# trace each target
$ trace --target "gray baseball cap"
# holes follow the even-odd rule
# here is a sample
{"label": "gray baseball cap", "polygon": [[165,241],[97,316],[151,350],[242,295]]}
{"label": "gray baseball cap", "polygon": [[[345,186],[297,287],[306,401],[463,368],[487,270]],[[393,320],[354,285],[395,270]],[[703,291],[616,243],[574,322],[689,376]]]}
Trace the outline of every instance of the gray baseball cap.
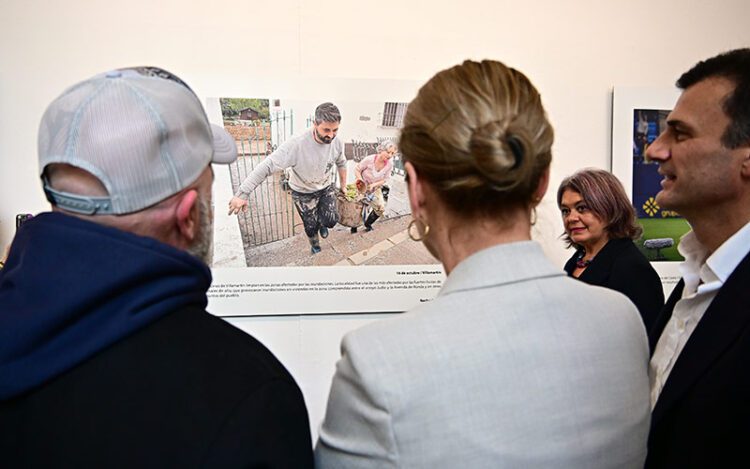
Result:
{"label": "gray baseball cap", "polygon": [[[237,149],[233,138],[221,127],[210,123],[198,98],[182,80],[167,71],[152,66],[112,70],[71,87],[49,105],[42,118],[38,139],[39,168],[46,197],[52,204],[69,211],[87,214],[128,214],[147,208],[179,192],[194,183],[210,163],[229,164],[237,158]],[[108,197],[92,197],[58,191],[50,187],[45,176],[45,167],[55,163],[64,163],[85,170],[98,178],[108,191]]]}

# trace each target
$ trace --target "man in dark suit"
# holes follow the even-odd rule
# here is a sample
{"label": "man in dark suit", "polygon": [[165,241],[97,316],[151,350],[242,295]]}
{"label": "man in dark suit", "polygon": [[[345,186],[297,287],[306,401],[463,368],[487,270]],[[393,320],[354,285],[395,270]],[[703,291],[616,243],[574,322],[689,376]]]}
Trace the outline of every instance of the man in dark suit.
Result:
{"label": "man in dark suit", "polygon": [[69,88],[46,109],[39,131],[39,164],[43,188],[54,211],[36,216],[19,229],[0,277],[0,467],[312,467],[312,447],[307,413],[299,387],[281,363],[261,343],[206,311],[212,244],[211,188],[213,180],[212,163],[229,163],[236,158],[236,144],[222,128],[209,123],[198,97],[179,78],[161,69],[145,67],[110,71]]}
{"label": "man in dark suit", "polygon": [[647,157],[660,163],[659,173],[664,176],[656,200],[661,207],[679,212],[690,224],[693,230],[682,238],[679,248],[686,260],[681,266],[682,277],[650,332],[652,355],[650,366],[651,396],[653,411],[646,467],[729,467],[746,458],[747,438],[750,433],[750,253],[750,49],[737,49],[701,62],[680,77],[676,85],[684,90],[667,121],[667,129],[647,148]]}

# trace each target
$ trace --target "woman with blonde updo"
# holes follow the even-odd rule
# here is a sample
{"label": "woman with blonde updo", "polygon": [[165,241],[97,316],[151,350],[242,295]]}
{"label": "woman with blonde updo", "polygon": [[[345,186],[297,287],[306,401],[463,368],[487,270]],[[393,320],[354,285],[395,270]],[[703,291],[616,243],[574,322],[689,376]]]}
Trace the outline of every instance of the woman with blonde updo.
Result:
{"label": "woman with blonde updo", "polygon": [[421,88],[407,110],[398,146],[405,162],[412,214],[411,237],[421,241],[441,261],[448,277],[436,298],[394,319],[377,322],[345,336],[316,450],[317,467],[472,467],[643,467],[649,419],[648,346],[638,311],[622,294],[573,280],[546,259],[539,244],[531,240],[532,213],[547,189],[553,134],[538,92],[523,73],[495,61],[479,62],[468,61],[439,73]]}

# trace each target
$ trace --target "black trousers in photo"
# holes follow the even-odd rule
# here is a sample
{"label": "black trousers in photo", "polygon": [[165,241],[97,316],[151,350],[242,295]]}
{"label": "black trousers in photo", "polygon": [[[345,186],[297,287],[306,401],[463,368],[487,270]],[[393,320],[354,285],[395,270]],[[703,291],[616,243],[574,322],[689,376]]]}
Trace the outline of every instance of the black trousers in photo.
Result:
{"label": "black trousers in photo", "polygon": [[294,203],[303,222],[305,232],[310,239],[317,234],[321,226],[332,228],[338,223],[339,218],[334,183],[327,187],[318,191],[311,193],[303,193],[292,190],[291,193]]}

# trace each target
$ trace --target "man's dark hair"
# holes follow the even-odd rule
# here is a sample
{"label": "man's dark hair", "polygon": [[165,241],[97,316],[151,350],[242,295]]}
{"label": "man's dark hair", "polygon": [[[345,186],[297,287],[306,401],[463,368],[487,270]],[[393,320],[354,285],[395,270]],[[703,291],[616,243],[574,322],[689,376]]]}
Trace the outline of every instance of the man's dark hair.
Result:
{"label": "man's dark hair", "polygon": [[320,104],[315,111],[315,123],[319,124],[323,122],[335,122],[337,123],[341,121],[341,115],[339,110],[337,106],[329,102]]}
{"label": "man's dark hair", "polygon": [[683,90],[701,81],[711,78],[725,78],[735,83],[735,88],[727,97],[723,105],[723,110],[731,121],[722,137],[722,144],[726,147],[731,149],[750,144],[750,48],[743,48],[729,51],[698,63],[685,73],[677,80],[676,85]]}

